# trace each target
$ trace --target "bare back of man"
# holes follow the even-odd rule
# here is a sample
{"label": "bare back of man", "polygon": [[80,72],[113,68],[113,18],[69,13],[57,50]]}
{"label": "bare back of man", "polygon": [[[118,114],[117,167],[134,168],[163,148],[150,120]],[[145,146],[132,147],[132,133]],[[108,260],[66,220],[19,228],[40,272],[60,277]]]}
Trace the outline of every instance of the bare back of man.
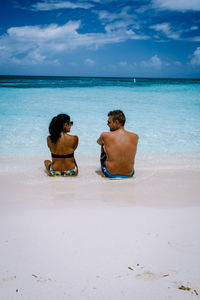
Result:
{"label": "bare back of man", "polygon": [[[106,151],[105,152],[106,161],[101,160],[102,167],[105,166],[108,172],[112,175],[119,175],[126,176],[133,175],[134,171],[134,167],[135,157],[137,149],[138,140],[139,138],[137,134],[128,131],[124,129],[125,117],[122,111],[113,111],[108,114],[108,125],[110,129],[110,132],[103,132],[97,141],[98,144],[102,146],[102,151]],[[103,173],[109,178],[109,174],[105,174],[103,167],[102,169]]]}
{"label": "bare back of man", "polygon": [[118,130],[111,132],[106,132],[102,134],[102,135],[104,142],[104,147],[107,157],[105,164],[106,164],[107,169],[111,174],[115,174],[128,175],[132,173],[134,169],[134,164],[137,147],[138,140],[138,136],[135,134],[127,131],[123,129],[118,129]]}

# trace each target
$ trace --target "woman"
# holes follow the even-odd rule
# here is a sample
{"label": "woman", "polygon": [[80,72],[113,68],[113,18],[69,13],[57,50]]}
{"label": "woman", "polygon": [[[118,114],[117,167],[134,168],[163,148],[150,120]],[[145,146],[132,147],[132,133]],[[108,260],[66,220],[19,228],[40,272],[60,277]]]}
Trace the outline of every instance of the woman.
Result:
{"label": "woman", "polygon": [[74,152],[78,145],[78,136],[75,136],[68,134],[70,131],[73,124],[68,115],[64,114],[60,114],[53,118],[49,126],[50,136],[47,137],[47,143],[52,155],[52,161],[48,160],[44,161],[45,166],[50,177],[51,176],[60,176],[58,175],[67,176],[76,176],[78,173],[78,168],[76,162],[74,158]]}

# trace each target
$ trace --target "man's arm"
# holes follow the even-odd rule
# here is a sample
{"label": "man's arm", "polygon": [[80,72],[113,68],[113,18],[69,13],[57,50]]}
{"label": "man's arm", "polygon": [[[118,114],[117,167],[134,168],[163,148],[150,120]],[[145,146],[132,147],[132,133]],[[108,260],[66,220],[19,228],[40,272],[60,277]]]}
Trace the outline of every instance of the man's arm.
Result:
{"label": "man's arm", "polygon": [[104,145],[104,133],[102,133],[98,139],[97,142],[99,145]]}

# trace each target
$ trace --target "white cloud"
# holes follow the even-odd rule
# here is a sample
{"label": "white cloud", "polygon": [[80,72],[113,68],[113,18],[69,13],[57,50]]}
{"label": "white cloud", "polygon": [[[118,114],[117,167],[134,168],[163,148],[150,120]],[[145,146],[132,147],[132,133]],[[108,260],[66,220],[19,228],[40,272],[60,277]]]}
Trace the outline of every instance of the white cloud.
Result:
{"label": "white cloud", "polygon": [[194,52],[190,62],[191,64],[197,66],[195,65],[200,65],[200,47],[197,47],[197,48]]}
{"label": "white cloud", "polygon": [[190,39],[191,41],[200,42],[200,36],[195,36],[197,37],[194,37]]}
{"label": "white cloud", "polygon": [[58,63],[58,53],[63,52],[70,51],[79,47],[89,47],[95,49],[107,44],[120,43],[130,39],[145,39],[148,37],[137,35],[131,30],[126,30],[126,28],[112,30],[105,33],[89,33],[81,34],[77,32],[82,23],[79,21],[70,21],[62,26],[56,24],[52,24],[48,26],[33,26],[13,27],[7,30],[6,34],[0,36],[0,52],[1,62],[5,63],[9,61],[25,63],[39,63],[51,61]]}
{"label": "white cloud", "polygon": [[85,64],[89,66],[95,66],[96,65],[95,61],[89,58],[85,59]]}
{"label": "white cloud", "polygon": [[135,9],[134,11],[137,13],[141,13],[141,14],[145,12],[151,8],[151,5],[149,4],[147,5],[142,5]]}
{"label": "white cloud", "polygon": [[108,32],[112,32],[113,30],[115,31],[117,29],[125,28],[127,27],[127,23],[122,21],[118,21],[113,23],[112,23],[105,26],[105,30]]}
{"label": "white cloud", "polygon": [[115,12],[111,13],[107,11],[96,11],[94,12],[98,14],[100,20],[105,26],[105,30],[107,35],[111,35],[116,32],[118,32],[122,37],[125,33],[125,36],[129,36],[129,39],[147,39],[150,37],[144,34],[136,33],[135,30],[139,30],[141,28],[140,27],[139,23],[135,21],[135,17],[133,14],[129,14],[130,7],[126,5],[119,13],[115,13]]}
{"label": "white cloud", "polygon": [[198,26],[192,26],[190,29],[191,31],[196,30],[198,30]]}
{"label": "white cloud", "polygon": [[128,65],[126,61],[122,61],[118,64],[122,67],[127,67],[127,65]]}
{"label": "white cloud", "polygon": [[[192,26],[184,30],[184,32],[188,33],[189,31],[190,33],[195,31],[199,29],[199,27],[197,26]],[[192,37],[191,39],[192,41],[194,37]]]}
{"label": "white cloud", "polygon": [[[105,30],[108,32],[111,32],[116,30],[120,30],[125,29],[123,30],[139,29],[139,25],[135,25],[131,24],[131,22],[127,20],[120,20],[109,24],[105,26]],[[127,28],[132,28],[130,29]]]}
{"label": "white cloud", "polygon": [[168,38],[177,39],[179,39],[179,35],[178,33],[174,33],[171,29],[171,27],[169,23],[160,23],[162,24],[157,24],[150,26],[150,28],[155,30],[155,31],[164,33]]}
{"label": "white cloud", "polygon": [[87,2],[79,2],[63,1],[57,0],[59,1],[44,1],[38,2],[32,5],[31,8],[32,10],[41,11],[47,11],[61,9],[78,9],[76,8],[88,9],[94,6],[91,4]]}
{"label": "white cloud", "polygon": [[155,56],[152,56],[150,60],[146,61],[142,61],[142,65],[146,67],[158,69],[161,69],[162,65],[167,64],[163,62],[162,62],[160,58],[159,58],[157,54],[153,55]]}
{"label": "white cloud", "polygon": [[43,26],[32,26],[14,27],[10,28],[7,32],[9,37],[10,37],[19,41],[35,41],[33,40],[40,41],[48,41],[53,39],[58,40],[65,35],[73,35],[77,32],[76,31],[80,26],[80,21],[72,22],[74,21],[69,21],[69,22],[63,25],[64,26],[59,26],[56,24],[50,24],[52,25],[41,27]]}
{"label": "white cloud", "polygon": [[106,28],[115,28],[126,27],[126,28],[130,27],[135,29],[139,29],[140,27],[138,20],[136,23],[136,15],[132,14],[134,13],[129,14],[131,7],[127,6],[120,10],[122,11],[117,13],[115,12],[109,12],[104,10],[96,11],[92,11],[95,12],[97,15],[98,13],[99,20],[105,25],[106,23]]}
{"label": "white cloud", "polygon": [[168,61],[161,60],[157,54],[156,54],[149,59],[150,60],[143,61],[142,60],[141,65],[147,68],[152,68],[158,70],[162,69],[164,67],[173,66],[173,65],[177,67],[181,66],[183,64],[179,61],[172,61],[168,62]]}
{"label": "white cloud", "polygon": [[176,66],[181,66],[183,64],[179,61],[175,61],[172,63]]}
{"label": "white cloud", "polygon": [[128,14],[128,12],[130,9],[131,8],[127,6],[122,9],[120,13],[112,13],[107,11],[101,10],[103,11],[95,11],[98,15],[100,20],[103,20],[107,22],[111,22],[115,20],[123,19],[127,19],[126,20],[130,17],[132,18],[132,16]]}
{"label": "white cloud", "polygon": [[163,10],[171,10],[184,12],[189,10],[194,11],[199,11],[200,9],[200,1],[198,0],[152,0],[152,4],[154,8],[157,8]]}

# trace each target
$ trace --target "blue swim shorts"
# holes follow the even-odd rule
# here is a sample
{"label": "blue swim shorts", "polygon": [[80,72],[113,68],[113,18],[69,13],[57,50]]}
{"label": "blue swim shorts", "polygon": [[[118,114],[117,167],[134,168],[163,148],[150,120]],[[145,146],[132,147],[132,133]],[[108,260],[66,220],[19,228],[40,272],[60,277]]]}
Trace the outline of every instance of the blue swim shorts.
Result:
{"label": "blue swim shorts", "polygon": [[105,165],[105,160],[106,162],[107,157],[105,152],[103,152],[102,151],[100,160],[101,164],[101,169],[104,175],[109,178],[128,178],[133,176],[135,172],[134,169],[132,173],[128,175],[124,175],[112,174],[109,172],[108,171]]}

